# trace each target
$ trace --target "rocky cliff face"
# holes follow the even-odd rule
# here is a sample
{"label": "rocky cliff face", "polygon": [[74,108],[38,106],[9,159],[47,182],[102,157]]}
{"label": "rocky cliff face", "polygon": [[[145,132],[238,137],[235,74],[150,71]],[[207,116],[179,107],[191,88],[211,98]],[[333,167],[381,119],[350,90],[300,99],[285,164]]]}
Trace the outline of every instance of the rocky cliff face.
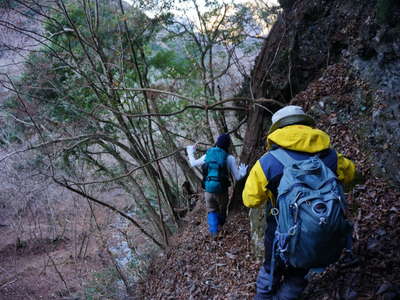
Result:
{"label": "rocky cliff face", "polygon": [[[304,106],[318,121],[318,126],[330,133],[334,147],[355,161],[365,178],[382,178],[386,184],[396,187],[400,182],[400,25],[396,21],[400,20],[400,2],[391,0],[363,1],[293,0],[281,0],[282,12],[264,45],[256,62],[251,83],[256,98],[272,98],[286,104],[290,103]],[[373,185],[377,183],[369,181],[357,197],[365,202],[361,204],[354,199],[354,205],[358,207],[352,213],[360,213],[356,222],[357,226],[365,227],[365,236],[359,235],[356,247],[362,255],[377,257],[368,250],[369,240],[367,230],[375,230],[375,226],[389,226],[390,213],[374,214],[373,221],[365,221],[362,216],[371,214],[374,207],[394,207],[396,202],[368,190],[368,184]],[[250,115],[242,159],[252,164],[263,151],[265,130],[270,126],[271,112],[280,107],[268,105],[263,107],[254,106]],[[252,217],[252,228],[260,228],[260,215],[253,212],[258,217]],[[263,236],[254,232],[255,244],[261,245],[259,238]],[[365,270],[373,266],[368,266],[357,272],[371,272]],[[396,253],[396,245],[387,246]],[[351,293],[339,299],[351,299]]]}
{"label": "rocky cliff face", "polygon": [[[352,122],[365,147],[363,150],[369,153],[378,174],[383,175],[397,183],[400,183],[400,118],[399,114],[400,96],[400,26],[394,21],[400,19],[400,4],[390,0],[366,1],[351,1],[341,0],[337,1],[315,0],[313,1],[282,1],[283,11],[258,57],[252,79],[256,97],[273,98],[283,103],[296,102],[307,107],[311,100],[320,104],[317,114],[326,113],[323,108],[327,106],[334,110],[335,105],[345,98],[347,104],[344,110],[338,107],[336,122]],[[298,97],[299,93],[306,91],[310,84],[321,77],[327,68],[338,63],[343,64],[348,71],[344,75],[360,84],[351,86],[347,83],[324,93],[308,95],[308,99]],[[264,129],[268,127],[269,112],[260,108],[255,108],[249,122],[262,129],[258,134],[253,131],[248,134],[248,147],[253,152],[262,146]],[[244,159],[251,160],[248,156]]]}

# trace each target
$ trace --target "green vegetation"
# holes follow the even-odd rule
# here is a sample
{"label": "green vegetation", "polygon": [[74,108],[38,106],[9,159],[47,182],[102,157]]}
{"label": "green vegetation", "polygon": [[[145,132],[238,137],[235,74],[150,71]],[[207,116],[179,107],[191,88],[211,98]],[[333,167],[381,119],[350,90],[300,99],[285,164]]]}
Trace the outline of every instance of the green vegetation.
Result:
{"label": "green vegetation", "polygon": [[11,8],[15,6],[17,4],[12,0],[0,0],[0,8]]}
{"label": "green vegetation", "polygon": [[[170,236],[180,225],[176,209],[187,208],[187,201],[182,194],[181,185],[187,180],[195,191],[202,181],[198,171],[190,168],[183,147],[198,141],[204,146],[213,145],[216,133],[230,131],[240,138],[240,125],[246,119],[237,120],[231,110],[241,110],[228,101],[222,105],[218,102],[231,97],[240,89],[241,76],[247,76],[246,58],[255,56],[261,41],[248,35],[259,36],[262,29],[260,22],[264,16],[253,13],[255,6],[228,4],[207,1],[205,8],[201,8],[196,1],[182,1],[187,5],[191,5],[195,20],[171,14],[172,2],[158,2],[152,6],[131,6],[121,1],[73,0],[57,1],[54,7],[39,6],[29,0],[23,3],[43,22],[43,31],[39,35],[42,46],[27,59],[24,73],[18,81],[12,81],[14,95],[3,107],[11,117],[2,119],[6,124],[2,129],[1,136],[5,143],[28,140],[33,142],[29,148],[38,152],[35,164],[57,183],[91,201],[104,206],[127,219],[148,241],[161,248],[167,247]],[[101,200],[101,191],[117,190],[133,202],[119,209],[113,199]],[[223,88],[234,78],[239,84]],[[93,297],[98,291],[87,290],[88,298]],[[0,24],[12,28],[13,24]]]}
{"label": "green vegetation", "polygon": [[118,295],[118,289],[115,284],[119,278],[117,273],[114,268],[108,268],[94,274],[92,279],[87,285],[84,292],[85,299],[90,300],[105,298],[112,299],[116,299]]}

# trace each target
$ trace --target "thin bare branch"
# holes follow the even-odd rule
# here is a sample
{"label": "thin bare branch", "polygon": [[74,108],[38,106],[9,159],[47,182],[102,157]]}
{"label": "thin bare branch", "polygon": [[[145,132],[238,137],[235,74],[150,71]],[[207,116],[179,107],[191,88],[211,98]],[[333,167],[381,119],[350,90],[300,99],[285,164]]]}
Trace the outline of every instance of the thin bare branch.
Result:
{"label": "thin bare branch", "polygon": [[83,186],[93,184],[108,183],[116,181],[124,178],[129,176],[136,171],[143,169],[152,164],[156,162],[167,158],[173,156],[178,152],[185,150],[185,149],[186,148],[182,147],[168,154],[161,157],[159,157],[140,166],[135,168],[120,176],[116,177],[106,180],[99,181],[81,182],[74,182],[70,180],[67,182],[69,182],[74,185],[79,186]]}
{"label": "thin bare branch", "polygon": [[65,179],[63,179],[63,181],[60,180],[53,176],[53,180],[57,183],[71,191],[72,191],[84,197],[89,200],[108,208],[113,211],[117,213],[123,217],[128,220],[137,228],[147,237],[151,240],[158,246],[163,250],[164,246],[156,240],[155,241],[154,237],[145,230],[143,228],[139,223],[127,214],[115,207],[107,203],[95,198],[80,190],[76,189],[69,185]]}

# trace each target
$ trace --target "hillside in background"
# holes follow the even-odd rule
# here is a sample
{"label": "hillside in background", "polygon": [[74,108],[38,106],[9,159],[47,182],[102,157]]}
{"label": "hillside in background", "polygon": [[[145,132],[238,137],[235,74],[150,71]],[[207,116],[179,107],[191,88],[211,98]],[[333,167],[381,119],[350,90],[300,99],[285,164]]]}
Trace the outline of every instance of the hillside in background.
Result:
{"label": "hillside in background", "polygon": [[[334,147],[356,163],[362,179],[348,194],[349,216],[354,224],[354,252],[360,259],[358,264],[350,267],[337,263],[321,274],[313,275],[302,299],[395,300],[400,298],[400,49],[400,4],[394,0],[353,1],[343,0],[280,0],[282,10],[259,52],[251,74],[247,72],[256,42],[241,48],[242,37],[229,26],[202,34],[179,25],[169,40],[156,24],[164,19],[152,19],[132,9],[127,18],[122,7],[100,6],[99,32],[88,30],[87,22],[97,29],[97,18],[83,19],[80,5],[59,9],[55,24],[48,23],[47,42],[59,46],[30,61],[19,96],[32,105],[25,115],[14,105],[0,121],[17,117],[16,122],[3,126],[0,138],[8,142],[12,132],[22,144],[13,144],[1,151],[3,193],[0,198],[0,299],[149,299],[253,299],[262,249],[253,246],[262,244],[262,232],[256,232],[262,210],[247,211],[241,204],[242,181],[231,190],[233,205],[223,232],[216,240],[209,240],[199,174],[189,167],[183,151],[185,145],[201,140],[203,150],[213,143],[213,133],[231,129],[242,162],[252,165],[264,151],[265,135],[271,123],[271,113],[286,103],[301,105],[316,119],[319,127],[331,135]],[[16,30],[0,31],[0,63],[9,67],[2,73],[17,75],[28,52],[38,47],[28,38],[22,39]],[[2,8],[1,25],[39,33],[43,32],[23,7],[24,18]],[[37,156],[23,150],[40,142],[38,131],[51,146]],[[247,79],[240,93],[241,97],[232,107],[223,102],[239,89],[242,76]],[[162,244],[158,251],[148,248],[149,236]],[[213,38],[219,34],[232,39],[229,44]],[[0,88],[0,100],[9,97],[9,89]],[[69,8],[75,24],[63,15]],[[230,72],[218,65],[227,59]],[[69,186],[57,185],[52,179],[64,180]],[[218,14],[216,9],[208,20],[210,25]],[[79,186],[80,194],[64,189]],[[131,225],[121,212],[135,220]],[[183,190],[190,180],[193,190]],[[100,199],[109,207],[100,204],[92,200]],[[190,212],[193,198],[198,202]],[[22,139],[24,129],[30,139]],[[48,175],[54,166],[58,168],[54,174]],[[127,28],[141,28],[138,32]],[[239,59],[236,54],[247,54]]]}

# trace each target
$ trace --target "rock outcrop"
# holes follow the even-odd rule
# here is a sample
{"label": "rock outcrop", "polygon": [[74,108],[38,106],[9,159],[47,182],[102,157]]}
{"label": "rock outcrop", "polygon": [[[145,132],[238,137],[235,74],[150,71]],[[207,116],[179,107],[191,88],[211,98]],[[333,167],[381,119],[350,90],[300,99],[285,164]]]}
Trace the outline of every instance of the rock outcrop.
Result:
{"label": "rock outcrop", "polygon": [[[328,67],[339,63],[344,64],[348,71],[345,75],[363,84],[352,86],[339,86],[329,94],[311,95],[320,98],[311,100],[326,102],[330,98],[329,106],[340,101],[339,97],[344,95],[348,98],[347,112],[339,108],[338,121],[351,122],[357,126],[357,134],[364,142],[365,148],[376,166],[375,171],[398,184],[400,180],[400,116],[399,112],[400,100],[400,26],[393,21],[400,18],[400,4],[390,0],[368,1],[337,1],[316,0],[312,1],[281,1],[283,10],[264,45],[257,60],[253,73],[252,84],[256,98],[272,98],[284,103],[296,100],[301,106],[311,99],[295,99],[299,93],[306,91],[312,82],[319,79]],[[247,138],[243,159],[251,162],[250,153],[259,152],[262,147],[265,130],[269,126],[270,112],[257,106],[250,116]],[[260,128],[257,132],[253,128]]]}
{"label": "rock outcrop", "polygon": [[[378,259],[379,254],[370,252],[370,239],[375,236],[371,231],[391,227],[390,222],[397,204],[393,197],[377,191],[389,191],[391,185],[396,191],[400,182],[400,27],[396,21],[400,19],[400,3],[390,0],[379,0],[375,1],[281,0],[282,12],[272,29],[256,61],[251,84],[255,98],[273,98],[284,105],[290,103],[300,105],[316,118],[319,127],[330,133],[334,147],[355,161],[367,181],[349,195],[351,209],[357,232],[355,249],[365,260]],[[252,165],[264,151],[264,136],[270,124],[271,113],[280,106],[266,104],[263,108],[256,104],[250,112],[242,159]],[[340,273],[335,273],[346,288],[346,295],[337,294],[335,299],[355,299],[361,294],[345,283],[354,281],[356,285],[368,287],[372,296],[374,287],[378,290],[382,279],[369,282],[363,279],[380,267],[369,261],[354,273],[352,279]],[[386,230],[379,245],[388,250],[397,262],[399,258],[397,249],[398,238]],[[252,229],[262,228],[260,213],[250,212]],[[331,286],[317,296],[310,292],[310,299],[330,299],[327,290],[334,294],[335,287]],[[251,235],[256,246],[261,244],[262,233],[255,232]],[[370,219],[364,219],[368,215],[375,216]],[[325,279],[333,276],[324,274]],[[392,282],[398,279],[386,278]]]}

